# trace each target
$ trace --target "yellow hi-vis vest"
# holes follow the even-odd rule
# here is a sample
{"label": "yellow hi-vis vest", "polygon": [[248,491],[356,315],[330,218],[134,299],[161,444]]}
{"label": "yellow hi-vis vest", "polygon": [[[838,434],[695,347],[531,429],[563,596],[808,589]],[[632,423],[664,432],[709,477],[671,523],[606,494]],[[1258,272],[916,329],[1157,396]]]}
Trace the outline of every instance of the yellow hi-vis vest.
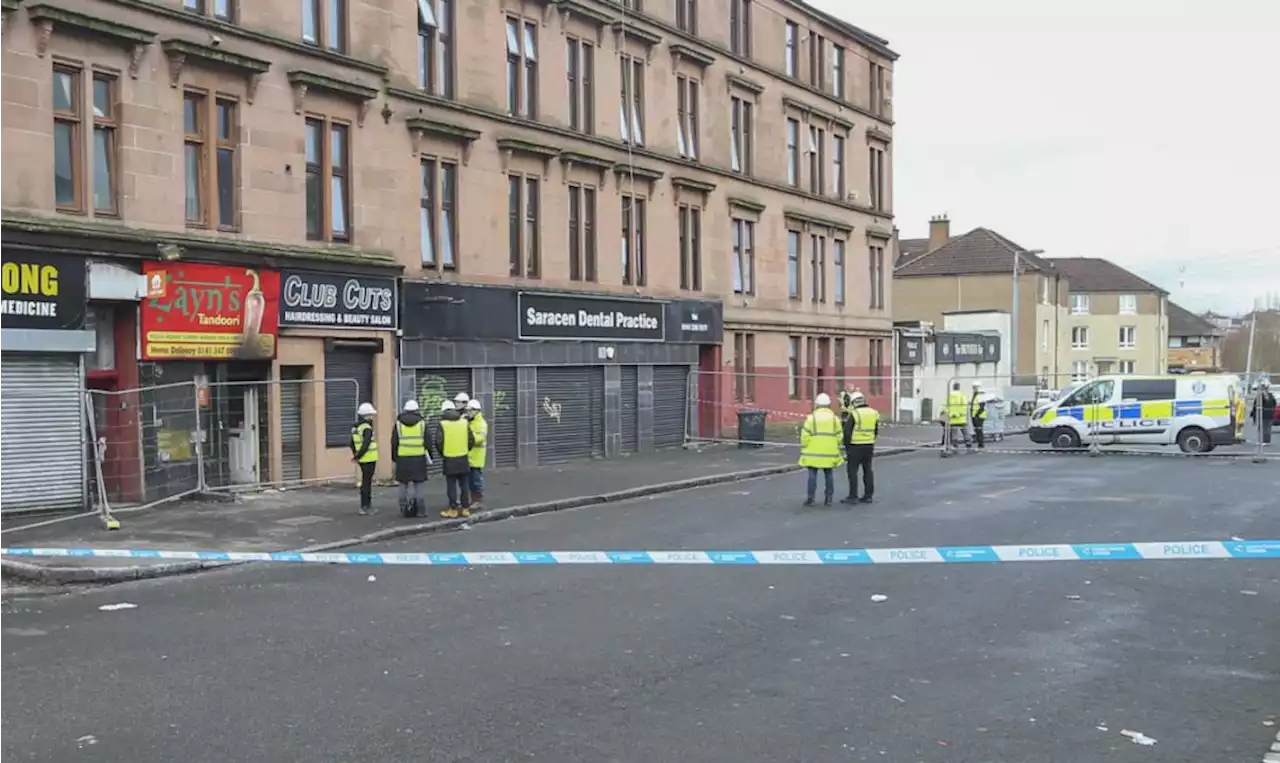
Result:
{"label": "yellow hi-vis vest", "polygon": [[982,403],[981,399],[976,396],[970,399],[969,408],[969,414],[970,418],[976,418],[984,421],[987,416],[986,408]]}
{"label": "yellow hi-vis vest", "polygon": [[427,452],[425,439],[426,431],[426,421],[420,421],[414,425],[406,425],[401,422],[397,422],[397,456],[406,457],[424,456]]}
{"label": "yellow hi-vis vest", "polygon": [[966,415],[967,401],[963,392],[959,390],[954,390],[949,393],[948,400],[948,408],[947,413],[949,422],[954,425],[962,425],[966,423]]}
{"label": "yellow hi-vis vest", "polygon": [[368,450],[357,460],[361,463],[377,462],[378,458],[378,443],[371,424],[367,421],[358,423],[352,430],[352,436],[354,452],[359,453],[363,440],[363,433],[367,430],[370,436],[370,441]]}
{"label": "yellow hi-vis vest", "polygon": [[880,416],[877,410],[868,406],[853,409],[851,415],[853,426],[850,436],[850,445],[867,445],[874,444],[877,436],[876,431]]}
{"label": "yellow hi-vis vest", "polygon": [[469,422],[464,419],[460,418],[455,420],[444,420],[440,422],[443,432],[443,441],[441,447],[443,458],[468,457],[468,444]]}
{"label": "yellow hi-vis vest", "polygon": [[482,413],[478,412],[469,422],[470,430],[473,436],[475,445],[468,454],[469,466],[476,469],[484,469],[486,460],[486,448],[488,429],[487,423]]}
{"label": "yellow hi-vis vest", "polygon": [[842,428],[839,418],[828,408],[819,408],[808,416],[801,430],[800,437],[801,452],[798,464],[803,467],[827,469],[836,467],[843,462],[840,446],[842,435]]}

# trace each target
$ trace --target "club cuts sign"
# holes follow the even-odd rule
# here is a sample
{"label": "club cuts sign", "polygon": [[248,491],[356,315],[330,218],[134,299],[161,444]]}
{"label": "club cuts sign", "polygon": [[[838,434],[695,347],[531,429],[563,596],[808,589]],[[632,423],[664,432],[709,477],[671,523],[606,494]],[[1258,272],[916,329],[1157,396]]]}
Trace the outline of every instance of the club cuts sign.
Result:
{"label": "club cuts sign", "polygon": [[519,339],[551,339],[607,341],[663,341],[665,303],[595,297],[582,297],[541,293],[519,292],[518,301]]}
{"label": "club cuts sign", "polygon": [[397,289],[394,279],[363,276],[349,276],[299,271],[285,271],[282,278],[279,325],[296,327],[319,326],[346,328],[367,328],[394,329],[397,325]]}

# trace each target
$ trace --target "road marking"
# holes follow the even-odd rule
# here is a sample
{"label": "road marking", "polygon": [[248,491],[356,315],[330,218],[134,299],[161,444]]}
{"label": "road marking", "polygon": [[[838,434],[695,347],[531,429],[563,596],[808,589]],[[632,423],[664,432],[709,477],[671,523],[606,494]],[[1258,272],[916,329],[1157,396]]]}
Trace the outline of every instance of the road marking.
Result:
{"label": "road marking", "polygon": [[943,563],[996,563],[1066,561],[1126,561],[1216,559],[1235,560],[1280,559],[1280,540],[1219,541],[1191,540],[1184,541],[878,548],[759,550],[613,550],[377,553],[371,552],[245,552],[214,550],[54,548],[0,548],[0,557],[124,558],[215,562],[261,562],[326,564],[467,566],[524,565],[843,565]]}
{"label": "road marking", "polygon": [[1026,485],[1022,485],[982,495],[981,498],[993,499],[1012,494],[1026,489]]}

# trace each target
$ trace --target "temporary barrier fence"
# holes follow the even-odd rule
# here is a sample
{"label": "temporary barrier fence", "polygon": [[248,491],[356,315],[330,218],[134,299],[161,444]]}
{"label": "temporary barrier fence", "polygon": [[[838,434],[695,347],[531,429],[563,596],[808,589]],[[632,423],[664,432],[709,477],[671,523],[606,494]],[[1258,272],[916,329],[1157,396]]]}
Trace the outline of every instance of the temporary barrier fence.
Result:
{"label": "temporary barrier fence", "polygon": [[[334,435],[341,430],[344,448],[360,398],[359,383],[353,379],[291,379],[281,380],[206,382],[195,380],[121,390],[87,390],[84,397],[88,423],[86,457],[93,465],[88,474],[92,510],[108,528],[118,527],[117,516],[204,494],[238,492],[353,479],[349,454],[324,459],[326,432],[309,433],[303,422],[315,422],[317,406],[325,407],[324,427]],[[279,410],[283,473],[272,474],[271,411],[276,405],[290,410]],[[300,467],[285,475],[290,458],[300,464],[305,451],[311,453],[312,475],[303,479]],[[12,532],[85,517],[85,512],[5,529]]]}
{"label": "temporary barrier fence", "polygon": [[[941,446],[936,426],[897,418],[895,409],[894,378],[889,376],[824,375],[696,370],[690,374],[688,395],[690,412],[686,424],[686,443],[724,443],[798,448],[800,427],[815,407],[815,397],[822,392],[831,397],[833,411],[840,412],[842,391],[861,394],[882,417],[878,443],[897,448],[933,449]],[[758,428],[752,421],[758,422],[763,416],[763,428]]]}
{"label": "temporary barrier fence", "polygon": [[[1234,374],[1234,383],[1229,388],[1220,413],[1229,417],[1232,443],[1213,444],[1210,432],[1198,427],[1185,429],[1175,441],[1146,443],[1122,440],[1116,432],[1139,430],[1146,421],[1153,436],[1164,432],[1159,419],[1142,419],[1142,400],[1160,401],[1172,399],[1176,392],[1152,388],[1124,398],[1125,408],[1118,411],[1113,407],[1095,408],[1101,402],[1112,399],[1112,392],[1088,384],[1096,378],[1075,374],[1037,377],[1032,396],[1008,383],[1010,379],[957,375],[948,377],[937,419],[942,431],[942,457],[979,449],[996,453],[1079,453],[1119,455],[1155,455],[1250,460],[1261,463],[1280,459],[1280,454],[1266,445],[1268,431],[1266,419],[1253,413],[1259,398],[1258,390],[1246,384],[1244,374]],[[1049,442],[1038,444],[1031,439],[1031,429],[1044,420],[1034,416],[1039,409],[1056,408],[1081,421],[1082,426],[1054,428],[1046,433]],[[947,396],[958,390],[966,401],[958,415],[952,416]],[[1170,375],[1135,376],[1134,381],[1150,384],[1167,384]],[[978,401],[984,403],[986,416],[979,431],[972,418]],[[1174,405],[1176,413],[1191,412],[1193,404]],[[1035,403],[1024,405],[1028,398]]]}

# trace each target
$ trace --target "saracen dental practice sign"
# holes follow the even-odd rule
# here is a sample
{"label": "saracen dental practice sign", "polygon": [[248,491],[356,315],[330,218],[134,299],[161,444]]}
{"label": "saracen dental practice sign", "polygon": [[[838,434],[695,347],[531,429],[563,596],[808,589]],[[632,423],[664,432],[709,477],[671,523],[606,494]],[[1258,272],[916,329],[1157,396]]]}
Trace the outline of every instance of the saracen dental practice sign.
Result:
{"label": "saracen dental practice sign", "polygon": [[519,339],[545,339],[623,341],[664,341],[664,303],[655,301],[642,301],[601,297],[581,297],[553,294],[520,292],[518,296]]}
{"label": "saracen dental practice sign", "polygon": [[283,271],[280,304],[280,325],[297,327],[314,326],[391,329],[396,327],[398,314],[396,281],[392,278],[331,274],[300,271]]}

